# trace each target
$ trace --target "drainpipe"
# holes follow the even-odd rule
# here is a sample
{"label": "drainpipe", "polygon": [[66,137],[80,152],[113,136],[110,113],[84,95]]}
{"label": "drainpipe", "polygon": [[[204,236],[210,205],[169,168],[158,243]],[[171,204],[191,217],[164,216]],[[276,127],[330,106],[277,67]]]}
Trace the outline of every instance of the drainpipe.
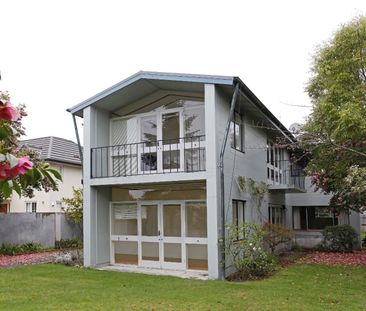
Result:
{"label": "drainpipe", "polygon": [[83,155],[82,148],[80,143],[80,139],[77,125],[76,118],[74,114],[72,114],[74,126],[77,142],[79,151],[79,155],[82,167],[83,167]]}
{"label": "drainpipe", "polygon": [[226,274],[225,251],[225,199],[224,195],[225,191],[224,184],[224,155],[226,147],[229,132],[230,128],[230,124],[234,114],[236,100],[239,89],[239,82],[235,83],[235,88],[231,102],[230,111],[226,128],[223,141],[221,148],[219,160],[220,176],[221,198],[221,235],[222,245],[221,249],[222,261],[223,262],[222,267],[222,278],[225,279]]}

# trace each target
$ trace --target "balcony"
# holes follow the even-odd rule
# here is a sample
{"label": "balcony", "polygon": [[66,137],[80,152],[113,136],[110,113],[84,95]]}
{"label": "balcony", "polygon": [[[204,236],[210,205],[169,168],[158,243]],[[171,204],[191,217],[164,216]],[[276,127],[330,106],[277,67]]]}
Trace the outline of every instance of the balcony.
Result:
{"label": "balcony", "polygon": [[206,167],[205,142],[205,135],[164,140],[150,141],[119,145],[91,148],[91,178],[120,177],[143,175],[172,173],[205,171]]}
{"label": "balcony", "polygon": [[289,192],[306,192],[305,187],[305,173],[303,167],[289,160],[275,160],[270,163],[267,163],[267,183],[269,187],[269,190]]}

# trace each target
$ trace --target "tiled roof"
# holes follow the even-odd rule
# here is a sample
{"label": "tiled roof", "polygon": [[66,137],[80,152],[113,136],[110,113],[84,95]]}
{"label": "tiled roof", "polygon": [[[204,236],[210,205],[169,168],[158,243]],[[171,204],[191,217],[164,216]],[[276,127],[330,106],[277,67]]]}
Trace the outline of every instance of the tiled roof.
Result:
{"label": "tiled roof", "polygon": [[32,139],[24,140],[20,142],[20,145],[30,149],[39,151],[41,159],[48,161],[67,163],[77,165],[81,165],[78,146],[75,142],[58,137],[48,136],[49,137],[44,137]]}

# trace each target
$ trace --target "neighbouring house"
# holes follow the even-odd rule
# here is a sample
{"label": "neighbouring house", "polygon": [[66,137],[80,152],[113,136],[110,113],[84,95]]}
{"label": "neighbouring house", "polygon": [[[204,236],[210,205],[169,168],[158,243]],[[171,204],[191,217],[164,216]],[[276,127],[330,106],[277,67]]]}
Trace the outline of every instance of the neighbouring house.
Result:
{"label": "neighbouring house", "polygon": [[[139,72],[134,75],[68,110],[75,117],[83,117],[84,129],[84,154],[83,158],[84,194],[84,265],[93,267],[104,265],[130,265],[136,267],[146,267],[206,272],[211,279],[221,278],[226,271],[221,262],[222,258],[218,241],[222,238],[225,224],[249,221],[279,223],[295,230],[298,243],[308,245],[314,243],[324,226],[351,222],[355,227],[359,226],[359,218],[343,214],[337,216],[329,213],[327,206],[329,198],[312,191],[304,175],[301,163],[292,163],[289,151],[276,144],[279,138],[290,144],[296,140],[293,136],[238,77],[146,72]],[[250,178],[268,185],[269,190],[259,204],[249,191],[244,191],[238,182],[240,177]]]}
{"label": "neighbouring house", "polygon": [[26,212],[33,213],[54,213],[62,212],[62,197],[73,197],[73,187],[82,187],[81,183],[82,175],[81,161],[80,159],[78,145],[72,141],[57,137],[50,136],[20,141],[20,145],[33,150],[39,152],[40,158],[49,163],[52,168],[60,172],[62,179],[58,186],[60,190],[47,192],[43,191],[34,191],[34,198],[20,197],[16,194],[13,194],[11,200],[5,203],[6,207],[6,212],[15,213],[22,213]]}

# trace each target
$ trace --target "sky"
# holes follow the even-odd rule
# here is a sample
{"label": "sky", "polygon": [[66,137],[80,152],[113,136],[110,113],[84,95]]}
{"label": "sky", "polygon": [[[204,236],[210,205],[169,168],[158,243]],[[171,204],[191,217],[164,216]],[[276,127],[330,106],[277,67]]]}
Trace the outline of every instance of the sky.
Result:
{"label": "sky", "polygon": [[71,115],[65,110],[141,70],[238,76],[274,114],[287,128],[294,122],[302,123],[311,110],[310,102],[304,89],[310,75],[312,56],[318,46],[328,40],[340,26],[358,15],[366,15],[366,0],[330,1],[326,0],[270,1],[259,0],[253,1],[215,0],[155,1],[85,1],[79,0],[41,1],[0,0],[0,34],[1,38],[0,51],[0,89],[9,91],[13,105],[26,104],[28,115],[23,121],[28,138],[48,136],[57,136],[76,141]]}

